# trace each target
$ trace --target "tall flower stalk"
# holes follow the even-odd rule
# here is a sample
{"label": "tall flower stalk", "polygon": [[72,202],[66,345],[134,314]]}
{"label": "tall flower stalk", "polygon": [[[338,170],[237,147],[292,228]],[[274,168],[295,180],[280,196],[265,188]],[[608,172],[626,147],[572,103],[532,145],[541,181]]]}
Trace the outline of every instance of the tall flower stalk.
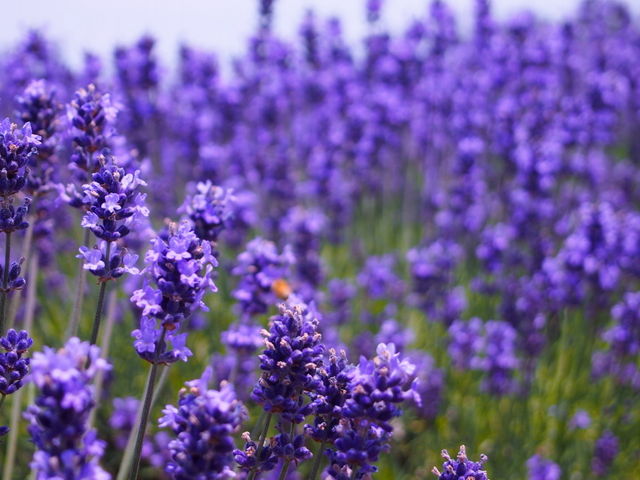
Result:
{"label": "tall flower stalk", "polygon": [[230,479],[235,477],[233,452],[234,448],[233,434],[238,431],[242,423],[248,415],[245,406],[236,398],[233,386],[225,381],[218,391],[208,387],[214,372],[211,367],[207,367],[201,378],[187,383],[185,388],[180,391],[178,406],[167,405],[163,411],[164,416],[160,420],[160,426],[170,428],[176,437],[169,445],[171,459],[165,467],[166,472],[175,480],[188,480],[193,478],[214,479]]}
{"label": "tall flower stalk", "polygon": [[[265,349],[260,356],[260,367],[263,373],[254,388],[251,398],[263,407],[267,417],[257,445],[248,438],[243,450],[235,450],[236,460],[242,469],[248,472],[248,479],[254,479],[259,473],[273,469],[280,460],[282,465],[279,477],[284,478],[292,461],[297,464],[310,458],[312,453],[304,446],[304,435],[300,432],[296,432],[296,426],[302,423],[307,415],[315,413],[315,403],[311,400],[322,387],[317,371],[322,366],[324,346],[321,342],[321,334],[317,331],[318,321],[312,311],[304,304],[280,305],[280,314],[271,319],[269,331],[265,333]],[[277,415],[276,429],[279,433],[269,442],[269,446],[265,447],[264,443],[273,415]]]}
{"label": "tall flower stalk", "polygon": [[11,246],[12,234],[17,231],[26,229],[28,225],[26,218],[29,209],[30,199],[26,197],[18,208],[14,207],[14,199],[23,189],[27,183],[29,161],[37,154],[37,147],[40,143],[40,137],[32,133],[31,125],[27,122],[21,130],[7,118],[0,123],[0,231],[5,234],[4,255],[4,262],[1,273],[2,287],[0,294],[0,335],[4,334],[7,315],[7,299],[10,293],[23,287],[26,282],[20,276],[20,262],[11,262]]}
{"label": "tall flower stalk", "polygon": [[[94,85],[90,84],[87,88],[79,89],[75,94],[73,99],[67,107],[67,116],[73,149],[69,164],[76,181],[81,184],[90,180],[90,176],[99,170],[104,163],[104,159],[110,145],[109,140],[116,134],[113,125],[117,114],[117,110],[111,101],[110,95],[99,92]],[[85,291],[87,267],[82,261],[77,278],[76,292],[72,311],[67,329],[67,336],[71,337],[77,334]],[[74,184],[70,184],[63,191],[63,197],[71,207],[85,209],[84,199],[82,194],[78,192]],[[90,237],[90,230],[85,230],[83,245],[88,244]]]}
{"label": "tall flower stalk", "polygon": [[40,392],[34,404],[28,409],[26,416],[30,423],[29,432],[36,447],[31,466],[36,473],[37,480],[56,478],[91,478],[97,480],[107,480],[111,477],[99,465],[99,460],[104,451],[104,443],[97,438],[96,432],[88,428],[88,419],[96,401],[93,394],[92,380],[99,371],[110,369],[109,363],[100,358],[99,348],[75,338],[68,340],[63,349],[57,350],[46,347],[43,352],[34,354],[32,365],[32,378]]}
{"label": "tall flower stalk", "polygon": [[142,288],[135,291],[132,296],[132,301],[141,311],[140,327],[132,332],[134,339],[134,347],[139,356],[151,364],[143,401],[142,413],[137,428],[137,435],[129,478],[135,480],[138,474],[141,451],[153,397],[156,378],[159,366],[173,363],[179,360],[186,361],[192,354],[186,345],[187,332],[179,333],[181,328],[193,313],[199,310],[208,310],[203,301],[206,292],[217,290],[212,278],[213,267],[218,264],[212,253],[210,243],[197,238],[188,220],[177,225],[172,223],[167,230],[151,241],[152,246],[145,256],[146,269],[145,282]]}
{"label": "tall flower stalk", "polygon": [[99,295],[89,343],[95,344],[97,340],[101,321],[107,283],[120,277],[125,273],[138,274],[139,270],[135,266],[137,255],[128,253],[123,249],[118,249],[118,245],[130,232],[141,218],[149,216],[149,211],[144,203],[146,195],[138,190],[147,184],[139,178],[139,171],[127,174],[124,169],[111,163],[101,167],[99,171],[93,174],[91,183],[83,186],[83,200],[86,210],[82,222],[82,226],[92,232],[98,239],[100,243],[97,248],[92,249],[81,247],[79,257],[85,260],[84,268],[99,278]]}

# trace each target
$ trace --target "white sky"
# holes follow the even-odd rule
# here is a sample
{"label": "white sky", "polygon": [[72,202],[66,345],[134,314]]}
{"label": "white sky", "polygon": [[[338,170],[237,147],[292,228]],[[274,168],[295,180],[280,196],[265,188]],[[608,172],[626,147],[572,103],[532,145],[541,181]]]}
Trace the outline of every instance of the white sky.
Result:
{"label": "white sky", "polygon": [[[43,28],[47,34],[58,42],[64,54],[72,64],[78,65],[84,51],[91,50],[103,56],[110,56],[113,45],[132,42],[143,33],[151,33],[159,40],[158,51],[164,63],[170,63],[176,58],[177,46],[182,41],[213,50],[226,57],[243,51],[246,39],[256,24],[257,0],[25,0],[11,3],[11,8],[5,9],[5,17],[10,17],[11,21],[5,21],[0,31],[0,49],[5,49],[21,37],[29,27]],[[300,20],[307,9],[312,8],[319,14],[335,14],[342,19],[345,33],[351,41],[360,38],[365,30],[364,15],[364,0],[276,0],[276,30],[288,36],[295,35]],[[576,8],[580,0],[493,0],[493,10],[500,19],[527,8],[533,9],[542,17],[555,19],[568,17]],[[392,29],[400,29],[407,25],[410,18],[424,15],[428,8],[430,0],[386,0],[383,10],[383,21]],[[474,0],[448,0],[449,5],[457,12],[459,21],[463,26],[469,23]],[[637,15],[640,11],[640,2],[627,0]]]}

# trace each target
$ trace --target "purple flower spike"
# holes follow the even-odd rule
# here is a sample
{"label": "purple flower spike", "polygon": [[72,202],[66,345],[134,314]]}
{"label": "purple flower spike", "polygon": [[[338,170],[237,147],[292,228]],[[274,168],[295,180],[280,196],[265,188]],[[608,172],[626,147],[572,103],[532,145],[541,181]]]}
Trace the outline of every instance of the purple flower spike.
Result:
{"label": "purple flower spike", "polygon": [[183,213],[193,222],[196,235],[200,238],[208,241],[217,242],[219,236],[233,221],[236,200],[232,190],[213,185],[209,180],[205,182],[199,182],[191,188],[195,191],[186,197],[185,201],[180,210]]}
{"label": "purple flower spike", "polygon": [[268,412],[281,414],[284,419],[296,423],[301,423],[309,412],[309,404],[304,404],[301,393],[315,391],[319,386],[319,380],[316,375],[316,371],[322,364],[322,356],[325,346],[320,342],[321,336],[317,331],[318,322],[303,305],[280,305],[280,313],[271,319],[269,331],[265,333],[265,350],[260,357],[260,367],[263,372],[250,397]]}
{"label": "purple flower spike", "polygon": [[[133,331],[134,346],[140,356],[150,362],[169,363],[179,360],[185,361],[192,353],[185,345],[186,333],[179,335],[178,330],[182,323],[198,310],[208,310],[203,301],[206,292],[217,290],[212,278],[213,267],[218,265],[212,253],[210,243],[197,238],[188,220],[176,225],[172,223],[167,234],[151,240],[152,247],[145,256],[146,270],[145,285],[132,293],[131,300],[142,312],[140,328]],[[163,329],[165,333],[164,341],[159,346]]]}
{"label": "purple flower spike", "polygon": [[135,228],[149,215],[149,211],[145,204],[146,194],[140,193],[139,188],[146,186],[146,182],[140,179],[140,172],[126,173],[124,169],[112,164],[101,167],[99,171],[93,174],[91,182],[83,186],[83,206],[87,211],[82,221],[82,226],[89,229],[98,238],[109,242],[113,242],[124,238],[131,230]]}
{"label": "purple flower spike", "polygon": [[23,386],[23,380],[29,371],[30,359],[23,356],[33,343],[27,332],[23,330],[19,332],[13,329],[9,329],[4,337],[0,337],[0,346],[5,351],[0,353],[0,392],[3,396],[12,394]]}
{"label": "purple flower spike", "polygon": [[176,480],[189,480],[195,478],[206,480],[216,480],[231,479],[237,477],[233,470],[234,458],[233,454],[234,446],[233,434],[238,431],[242,423],[248,416],[245,407],[236,397],[233,387],[225,382],[219,390],[210,389],[208,385],[213,371],[208,366],[201,379],[187,382],[186,387],[180,391],[178,406],[167,405],[163,411],[164,415],[160,420],[160,426],[170,428],[176,437],[169,443],[171,458],[164,469]]}
{"label": "purple flower spike", "polygon": [[592,461],[592,470],[595,475],[600,476],[606,476],[619,451],[619,442],[617,437],[610,431],[605,431],[597,440],[595,444],[594,453]]}
{"label": "purple flower spike", "polygon": [[287,281],[289,266],[294,262],[294,258],[288,247],[280,254],[274,243],[260,238],[256,238],[247,244],[246,251],[241,253],[238,257],[236,266],[232,269],[232,274],[240,277],[240,281],[232,294],[239,303],[239,307],[242,314],[249,316],[266,313],[269,307],[277,302],[277,299],[286,300],[291,293],[291,289]]}
{"label": "purple flower spike", "polygon": [[442,456],[445,460],[442,466],[442,473],[435,466],[431,471],[441,480],[458,480],[461,478],[467,480],[489,480],[487,473],[484,469],[483,465],[489,459],[481,453],[479,462],[474,462],[468,459],[466,453],[466,447],[462,445],[456,458],[452,459],[446,450],[442,450]]}
{"label": "purple flower spike", "polygon": [[27,411],[25,416],[30,421],[29,432],[36,449],[31,466],[37,473],[36,479],[70,478],[86,480],[109,480],[111,476],[98,465],[106,444],[97,438],[95,431],[88,428],[89,415],[95,404],[93,393],[93,381],[98,372],[109,370],[110,366],[106,361],[100,358],[100,349],[73,337],[59,351],[45,346],[44,352],[35,353],[32,360],[32,378],[39,392],[35,402]]}
{"label": "purple flower spike", "polygon": [[6,198],[14,195],[24,188],[27,180],[28,168],[31,159],[37,157],[37,148],[40,144],[40,137],[32,132],[31,124],[27,123],[20,129],[6,117],[0,124],[0,196]]}
{"label": "purple flower spike", "polygon": [[527,461],[528,477],[529,480],[559,480],[561,475],[561,469],[556,463],[539,455],[534,455]]}

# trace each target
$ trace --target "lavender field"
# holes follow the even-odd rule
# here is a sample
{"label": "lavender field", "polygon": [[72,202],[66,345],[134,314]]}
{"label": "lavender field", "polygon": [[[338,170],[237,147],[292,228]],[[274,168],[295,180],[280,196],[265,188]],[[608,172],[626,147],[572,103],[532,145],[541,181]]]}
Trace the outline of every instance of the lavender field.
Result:
{"label": "lavender field", "polygon": [[362,0],[368,34],[357,43],[345,40],[343,19],[307,13],[294,40],[280,37],[272,26],[279,2],[258,0],[259,22],[242,55],[230,62],[190,45],[176,45],[178,61],[161,57],[151,35],[114,49],[111,59],[87,53],[82,67],[71,67],[53,39],[36,30],[0,52],[0,232],[0,471],[3,480],[164,480],[352,480],[539,480],[640,479],[640,22],[623,3],[587,0],[565,21],[547,21],[527,12],[498,21],[488,0],[475,0],[472,27],[468,32],[444,1],[433,0],[420,18],[393,34],[383,22],[392,0]]}

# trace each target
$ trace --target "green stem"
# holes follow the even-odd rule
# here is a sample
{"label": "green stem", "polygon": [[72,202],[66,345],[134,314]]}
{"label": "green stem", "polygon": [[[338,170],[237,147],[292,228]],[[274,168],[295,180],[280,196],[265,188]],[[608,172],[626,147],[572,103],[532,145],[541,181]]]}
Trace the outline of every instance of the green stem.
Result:
{"label": "green stem", "polygon": [[11,237],[11,232],[6,232],[5,237],[6,237],[5,248],[5,256],[3,272],[2,287],[2,291],[0,299],[0,336],[4,334],[5,328],[7,309],[8,283],[9,279],[10,265]]}
{"label": "green stem", "polygon": [[290,461],[291,460],[287,460],[283,465],[279,476],[279,480],[284,480],[286,477],[287,472],[289,467]]}
{"label": "green stem", "polygon": [[140,457],[150,411],[154,392],[155,380],[157,374],[159,353],[163,346],[166,333],[166,329],[163,328],[161,336],[157,344],[156,349],[155,360],[151,367],[147,383],[142,413],[138,427],[136,441],[133,453],[133,462],[129,477],[130,480],[137,480],[140,464]]}
{"label": "green stem", "polygon": [[[116,480],[125,480],[132,464],[134,447],[137,435],[136,429],[132,429],[130,432],[118,472]],[[158,397],[167,378],[169,369],[165,366],[157,382],[151,404],[152,409],[157,401]],[[136,417],[135,424],[139,425],[142,414],[142,405],[140,405],[137,412]]]}
{"label": "green stem", "polygon": [[315,480],[317,476],[322,459],[323,455],[324,457],[323,451],[326,444],[326,438],[324,438],[321,443],[315,458],[309,478],[309,480]]}
{"label": "green stem", "polygon": [[[97,342],[98,335],[101,321],[105,295],[106,291],[107,281],[101,281],[100,287],[97,306],[94,318],[91,336],[90,339],[90,344],[93,345]],[[107,242],[105,258],[105,262],[107,266],[107,269],[109,269],[110,262],[111,242]]]}
{"label": "green stem", "polygon": [[[84,268],[84,260],[80,258],[79,271],[77,277],[76,294],[72,312],[69,323],[67,328],[66,337],[69,338],[77,335],[85,290],[87,272]],[[84,236],[83,245],[87,245],[89,241],[90,230],[85,229]]]}
{"label": "green stem", "polygon": [[[26,268],[30,268],[32,252],[33,234],[34,225],[37,220],[33,214],[28,221],[28,226],[26,230],[24,240],[22,243],[22,254]],[[21,295],[15,294],[11,298],[9,303],[7,324],[8,328],[13,328],[14,326],[16,314],[21,301]],[[32,283],[29,288],[35,288],[35,283]],[[34,209],[33,202],[31,208]]]}
{"label": "green stem", "polygon": [[[259,459],[262,452],[265,439],[269,429],[273,414],[272,413],[268,413],[266,418],[265,425],[260,435],[258,443],[258,448],[256,454],[256,458]],[[254,480],[257,474],[256,470],[252,470],[247,480]]]}
{"label": "green stem", "polygon": [[[100,347],[101,357],[106,360],[108,357],[110,346],[110,342],[115,321],[116,313],[117,295],[115,290],[111,290],[108,297],[106,314],[105,315],[105,328],[103,336],[101,340]],[[104,371],[99,370],[93,382],[94,388],[94,398],[98,399],[101,398],[104,381]],[[92,408],[88,423],[91,429],[94,425],[97,408]]]}
{"label": "green stem", "polygon": [[261,431],[261,427],[266,417],[267,413],[263,410],[258,419],[251,432],[251,437],[254,438]]}
{"label": "green stem", "polygon": [[[17,444],[19,429],[20,414],[22,409],[22,400],[25,389],[23,388],[15,392],[13,396],[10,423],[10,428],[2,477],[4,479],[12,479],[17,449]],[[28,331],[32,331],[36,301],[36,285],[38,273],[39,262],[37,250],[31,257],[28,265],[29,279],[30,283],[27,290],[25,309],[24,329]]]}

